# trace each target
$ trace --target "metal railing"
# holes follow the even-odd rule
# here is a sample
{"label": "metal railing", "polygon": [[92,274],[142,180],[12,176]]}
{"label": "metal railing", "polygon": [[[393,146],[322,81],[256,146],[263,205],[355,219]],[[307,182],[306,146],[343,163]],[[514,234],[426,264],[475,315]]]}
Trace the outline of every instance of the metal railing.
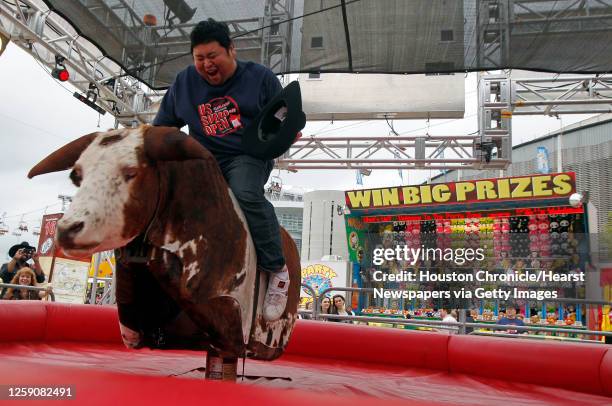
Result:
{"label": "metal railing", "polygon": [[[535,326],[527,325],[523,326],[492,324],[488,323],[459,321],[455,322],[444,322],[440,320],[419,320],[396,317],[364,316],[346,316],[334,314],[323,314],[319,312],[321,301],[327,293],[333,291],[356,292],[362,293],[373,292],[373,288],[336,287],[323,290],[317,295],[313,288],[305,284],[300,285],[308,290],[313,298],[313,310],[299,310],[299,315],[308,315],[314,320],[347,320],[360,323],[380,323],[394,325],[408,325],[433,328],[437,330],[449,330],[461,334],[466,334],[466,327],[491,330],[515,330],[520,333],[535,332],[572,334],[579,334],[585,336],[612,337],[612,331],[602,331],[567,327],[563,328],[544,326]],[[612,302],[597,300],[560,298],[556,299],[546,299],[547,302],[594,305],[607,305],[612,306]],[[503,337],[540,339],[542,336],[498,332],[490,333],[475,330],[467,334],[476,335],[491,335]],[[594,343],[601,343],[600,341],[577,339],[575,341]],[[465,314],[465,310],[461,311]]]}
{"label": "metal railing", "polygon": [[[90,277],[88,281],[88,286],[86,294],[86,304],[99,305],[103,305],[114,304],[115,300],[113,284],[113,277],[101,277],[97,276],[94,278]],[[99,291],[99,284],[103,284],[102,292],[100,297],[98,297]]]}
{"label": "metal railing", "polygon": [[[0,283],[0,291],[1,291],[5,288],[7,289],[12,288],[17,289],[21,289],[37,291],[46,291],[48,287],[33,286],[29,286],[14,284],[10,284]],[[48,292],[48,295],[51,299],[51,301],[55,301],[55,296],[52,290]],[[0,298],[1,301],[4,298]]]}

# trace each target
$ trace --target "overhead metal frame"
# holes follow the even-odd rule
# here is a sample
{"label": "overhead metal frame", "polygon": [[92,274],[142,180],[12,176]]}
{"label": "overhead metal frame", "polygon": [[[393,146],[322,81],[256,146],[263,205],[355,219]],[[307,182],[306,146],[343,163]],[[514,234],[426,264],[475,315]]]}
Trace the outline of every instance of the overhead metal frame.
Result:
{"label": "overhead metal frame", "polygon": [[612,75],[597,75],[583,76],[577,75],[575,76],[567,76],[539,77],[519,79],[512,79],[514,98],[513,104],[514,110],[513,115],[538,115],[557,116],[561,114],[600,114],[612,112]]}
{"label": "overhead metal frame", "polygon": [[278,167],[289,170],[312,169],[357,169],[361,170],[384,169],[433,169],[438,170],[461,169],[506,169],[511,162],[512,144],[511,130],[512,86],[508,75],[488,75],[480,74],[479,79],[478,100],[479,130],[476,134],[466,135],[450,135],[434,136],[430,135],[369,137],[356,136],[348,137],[304,137],[296,142],[289,151],[276,162]]}
{"label": "overhead metal frame", "polygon": [[491,66],[491,68],[507,66],[505,64],[509,59],[509,44],[510,36],[509,17],[508,13],[509,9],[508,0],[477,0],[476,7],[476,54],[479,66]]}
{"label": "overhead metal frame", "polygon": [[[388,136],[376,137],[362,136],[340,137],[303,137],[294,144],[290,150],[277,161],[277,166],[282,169],[292,170],[311,169],[454,169],[465,169],[472,168],[480,163],[480,159],[475,153],[475,141],[477,137],[468,135],[460,136],[440,136],[423,135],[419,136]],[[508,163],[498,160],[491,163],[491,167],[504,168]],[[452,151],[455,158],[443,153],[447,150]],[[323,157],[313,157],[318,155]]]}
{"label": "overhead metal frame", "polygon": [[[66,58],[64,63],[70,74],[69,82],[84,96],[93,89],[97,96],[95,103],[115,117],[118,125],[129,126],[151,122],[156,112],[156,104],[165,92],[152,90],[134,77],[122,67],[134,67],[145,77],[154,78],[156,69],[161,62],[159,51],[170,46],[185,50],[179,53],[184,56],[189,50],[189,33],[195,24],[177,24],[170,27],[147,27],[126,0],[118,0],[112,8],[100,0],[76,0],[73,5],[96,24],[109,28],[108,35],[116,41],[111,42],[116,53],[122,55],[118,63],[104,56],[99,49],[82,37],[60,16],[50,11],[42,0],[15,0],[11,1],[0,1],[0,32],[9,37],[13,42],[51,70],[55,65],[55,54]],[[293,12],[293,0],[266,0],[264,17],[234,21],[227,21],[238,51],[256,53],[262,63],[285,70],[289,69],[291,36],[291,30],[288,25],[279,23],[290,18]],[[167,30],[175,30],[179,35],[168,37]],[[175,56],[163,53],[164,58]],[[253,28],[267,27],[260,31]]]}
{"label": "overhead metal frame", "polygon": [[65,58],[64,63],[70,74],[69,82],[81,93],[85,95],[92,90],[96,95],[96,104],[116,118],[118,124],[129,126],[150,121],[150,117],[145,113],[156,99],[161,98],[161,94],[146,89],[142,83],[128,75],[121,67],[105,56],[93,45],[79,36],[60,16],[50,12],[42,2],[29,0],[16,0],[16,4],[6,1],[0,2],[0,32],[8,36],[14,43],[51,70],[55,65],[55,56],[59,55]]}
{"label": "overhead metal frame", "polygon": [[[400,136],[303,137],[276,163],[279,168],[288,170],[317,169],[464,169],[506,168],[511,163],[512,141],[511,117],[518,115],[545,115],[603,113],[612,111],[612,75],[601,75],[515,79],[508,72],[495,75],[482,74],[479,78],[478,99],[478,134],[441,136],[421,135],[408,137]],[[153,91],[134,78],[119,65],[105,56],[93,45],[79,36],[63,18],[50,11],[41,0],[15,0],[15,3],[0,0],[0,32],[10,37],[12,41],[50,69],[55,66],[55,55],[62,55],[71,74],[70,83],[85,95],[93,87],[98,94],[96,103],[115,117],[118,125],[131,126],[152,121],[156,111],[155,105],[164,93]],[[510,32],[516,36],[519,25],[524,34],[533,34],[528,27],[554,22],[562,23],[549,26],[548,30],[572,26],[576,29],[595,29],[611,20],[607,15],[588,15],[592,3],[605,1],[559,0],[566,6],[552,17],[538,14],[536,5],[543,0],[478,0],[477,5],[477,57],[493,66],[503,66],[508,57]],[[189,46],[188,33],[194,24],[172,25],[180,35],[169,38],[159,31],[168,27],[147,27],[125,0],[118,0],[112,10],[102,0],[78,0],[74,3],[82,7],[101,24],[112,27],[121,34],[116,37],[116,46],[121,47],[122,65],[131,66],[140,63],[139,68],[153,73],[159,61],[156,48]],[[277,24],[293,16],[294,0],[266,0],[264,17],[227,22],[238,49],[249,52],[257,51],[262,63],[287,71],[290,58],[291,30],[287,24]],[[517,20],[516,9],[521,9],[534,18]],[[576,10],[586,13],[587,19],[576,15]],[[266,27],[262,30],[253,31],[253,27]]]}
{"label": "overhead metal frame", "polygon": [[294,14],[294,0],[267,1],[265,5],[264,17],[261,25],[264,29],[256,32],[259,36],[258,40],[261,44],[261,59],[265,65],[274,71],[288,71],[290,67],[290,63],[291,57],[290,52],[292,28],[292,24],[281,24],[281,22],[290,20]]}
{"label": "overhead metal frame", "polygon": [[[228,25],[236,50],[250,56],[252,60],[268,66],[275,71],[289,71],[292,24],[281,24],[281,22],[290,20],[293,15],[294,0],[265,0],[263,17],[259,18],[255,17],[236,20],[225,21]],[[140,57],[144,68],[149,69],[148,83],[155,83],[155,68],[166,59],[173,59],[184,55],[189,52],[190,42],[189,35],[196,23],[186,23],[184,24],[176,24],[171,27],[163,26],[144,27],[148,39],[140,50],[148,53],[148,57],[144,55]],[[124,66],[131,66],[135,63],[133,59],[124,61]],[[167,36],[169,30],[177,30],[179,35]],[[170,47],[175,48],[173,52],[165,52]],[[163,58],[160,58],[160,52],[163,52]]]}
{"label": "overhead metal frame", "polygon": [[559,8],[552,14],[544,14],[537,5],[550,5],[551,0],[477,0],[476,27],[476,54],[479,66],[486,66],[490,69],[500,69],[509,66],[511,47],[511,38],[518,39],[525,36],[562,34],[608,31],[612,28],[612,14],[602,13],[602,9],[611,9],[612,3],[608,0],[555,0],[553,5]]}
{"label": "overhead metal frame", "polygon": [[122,57],[119,61],[122,67],[131,67],[136,66],[142,76],[150,79],[154,76],[157,65],[156,55],[149,50],[149,43],[157,43],[160,38],[152,28],[145,25],[142,20],[125,0],[119,0],[111,9],[106,2],[99,0],[76,0],[75,5],[90,19],[101,26],[106,27],[108,36],[105,40],[109,47]]}
{"label": "overhead metal frame", "polygon": [[481,73],[478,77],[478,116],[479,134],[474,143],[474,151],[479,163],[475,165],[475,169],[492,168],[497,162],[505,168],[512,162],[512,130],[511,126],[512,92],[512,84],[508,75],[486,75]]}
{"label": "overhead metal frame", "polygon": [[551,15],[547,15],[538,10],[537,4],[551,3],[551,0],[502,0],[502,2],[509,2],[508,12],[509,16],[509,25],[513,36],[536,35],[544,32],[548,34],[565,33],[581,33],[605,30],[609,31],[612,24],[612,14],[606,14],[601,11],[610,8],[612,4],[609,0],[555,0],[553,4],[559,8]]}
{"label": "overhead metal frame", "polygon": [[364,136],[336,137],[304,137],[296,142],[289,151],[276,162],[279,168],[290,170],[313,169],[435,169],[439,170],[456,169],[505,169],[512,161],[512,117],[522,115],[538,115],[557,116],[561,114],[592,114],[612,112],[612,75],[583,75],[561,76],[557,75],[520,79],[513,79],[510,71],[499,74],[479,73],[478,88],[478,133],[473,135],[451,135],[439,136],[423,135],[407,137],[399,136],[368,137]]}

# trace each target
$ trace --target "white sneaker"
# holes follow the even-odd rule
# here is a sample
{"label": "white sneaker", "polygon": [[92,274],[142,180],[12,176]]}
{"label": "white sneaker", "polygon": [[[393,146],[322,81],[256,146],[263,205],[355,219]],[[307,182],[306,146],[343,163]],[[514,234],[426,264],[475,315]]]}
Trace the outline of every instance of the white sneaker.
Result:
{"label": "white sneaker", "polygon": [[270,322],[278,320],[284,312],[287,303],[289,282],[289,276],[286,264],[281,271],[276,273],[270,274],[269,281],[264,301],[263,315],[265,321]]}

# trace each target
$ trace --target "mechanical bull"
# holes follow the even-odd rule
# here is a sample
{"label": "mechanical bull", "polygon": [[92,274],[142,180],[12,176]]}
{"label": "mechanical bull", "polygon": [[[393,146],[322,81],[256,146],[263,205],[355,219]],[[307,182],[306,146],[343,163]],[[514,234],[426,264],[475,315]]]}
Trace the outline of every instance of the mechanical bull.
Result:
{"label": "mechanical bull", "polygon": [[270,360],[280,356],[288,341],[297,317],[301,269],[296,245],[285,230],[281,229],[284,253],[290,276],[288,304],[280,321],[265,323],[261,312],[268,275],[256,271],[256,255],[246,221],[213,156],[195,140],[174,128],[143,126],[136,128],[93,133],[73,141],[46,157],[29,172],[28,177],[72,168],[70,179],[79,188],[70,207],[57,226],[57,242],[67,255],[86,255],[114,248],[117,257],[116,294],[122,338],[128,347],[208,349],[223,358],[249,357]]}

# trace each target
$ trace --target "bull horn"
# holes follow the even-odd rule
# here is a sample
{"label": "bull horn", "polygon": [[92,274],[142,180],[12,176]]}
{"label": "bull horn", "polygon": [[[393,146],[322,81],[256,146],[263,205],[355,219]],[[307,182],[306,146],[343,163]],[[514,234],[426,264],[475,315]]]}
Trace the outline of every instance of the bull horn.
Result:
{"label": "bull horn", "polygon": [[192,137],[180,131],[174,127],[166,127],[150,126],[145,130],[144,139],[144,145],[145,153],[150,159],[158,161],[179,161],[193,159],[206,159],[212,156],[201,144]]}
{"label": "bull horn", "polygon": [[65,145],[49,155],[38,163],[29,171],[28,176],[30,179],[38,175],[65,170],[72,168],[82,153],[91,143],[99,133],[95,133],[87,134]]}

